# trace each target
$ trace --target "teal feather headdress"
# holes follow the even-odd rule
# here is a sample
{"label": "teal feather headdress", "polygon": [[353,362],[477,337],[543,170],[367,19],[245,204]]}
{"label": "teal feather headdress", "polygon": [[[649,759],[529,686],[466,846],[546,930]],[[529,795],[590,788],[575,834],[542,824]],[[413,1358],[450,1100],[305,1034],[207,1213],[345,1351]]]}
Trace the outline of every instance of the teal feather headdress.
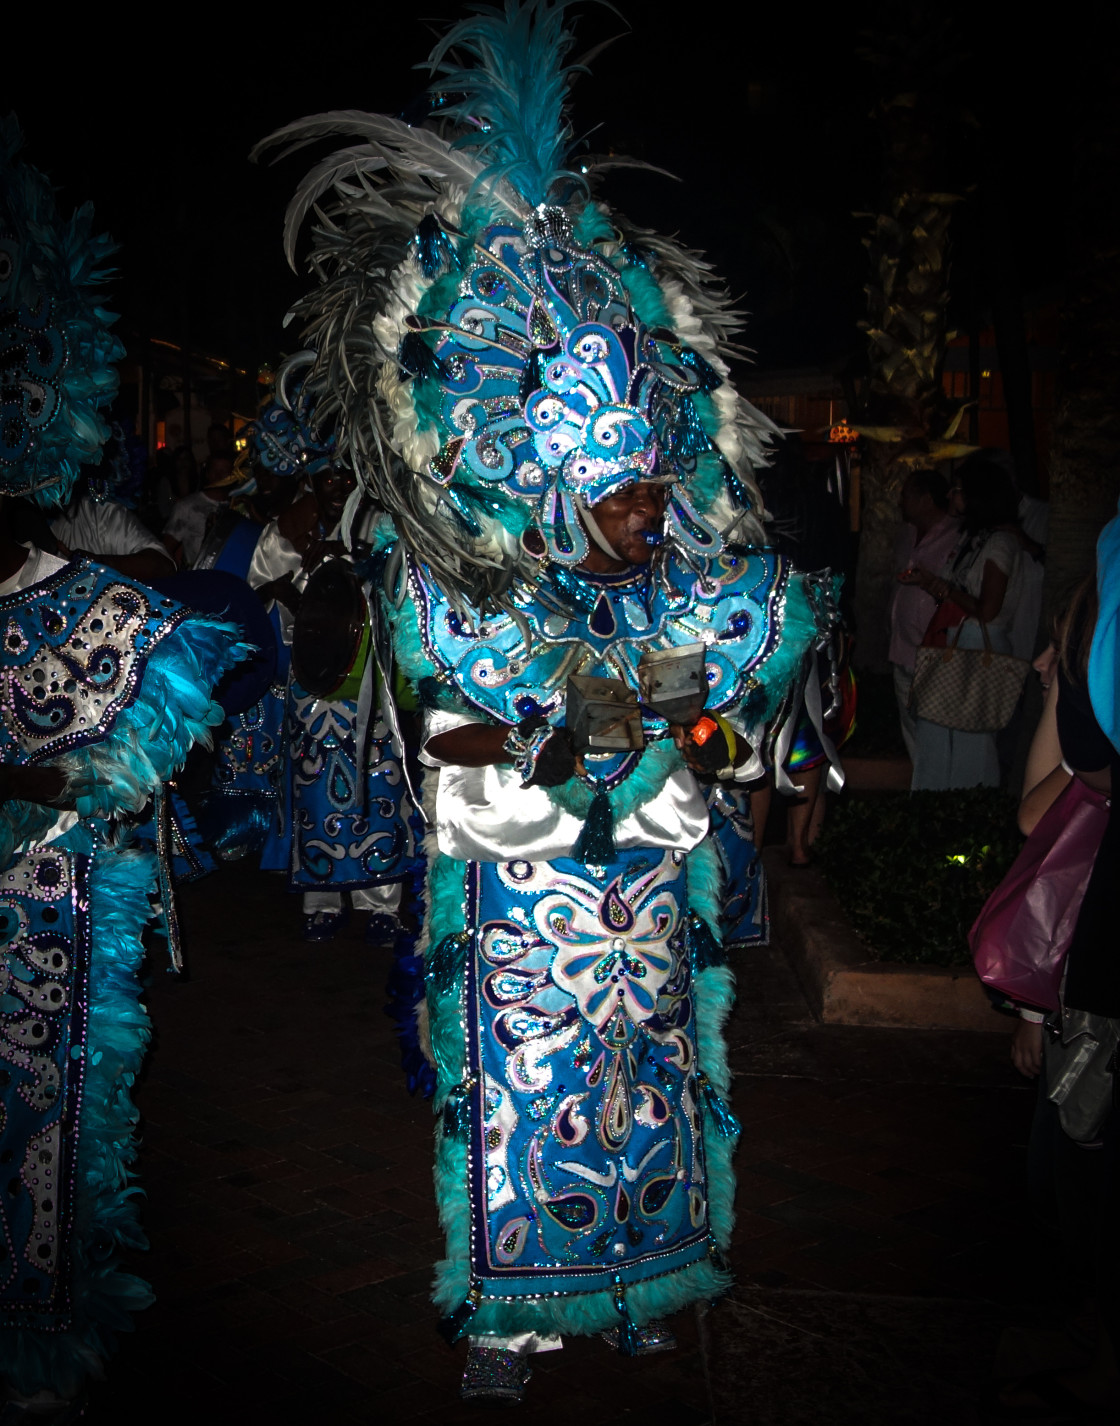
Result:
{"label": "teal feather headdress", "polygon": [[98,291],[113,274],[107,264],[116,247],[107,236],[92,233],[93,207],[86,203],[66,221],[59,214],[52,189],[45,176],[17,158],[23,137],[13,115],[0,119],[0,334],[6,354],[0,397],[0,492],[29,497],[45,508],[66,502],[84,464],[97,464],[111,430],[100,413],[116,396],[119,378],[114,363],[124,355],[124,347],[109,330],[116,317],[98,305]]}
{"label": "teal feather headdress", "polygon": [[557,183],[567,181],[586,190],[585,178],[567,167],[573,136],[566,112],[571,77],[583,67],[563,63],[574,43],[573,33],[565,27],[566,0],[539,0],[529,5],[507,0],[503,12],[481,4],[472,6],[473,15],[455,25],[434,49],[428,61],[438,91],[440,117],[463,128],[453,146],[472,152],[483,164],[481,183],[505,180],[534,207],[553,200]]}
{"label": "teal feather headdress", "polygon": [[335,430],[340,453],[372,498],[390,514],[404,544],[452,599],[484,608],[502,604],[514,579],[532,578],[541,558],[579,564],[588,546],[579,513],[634,481],[654,479],[668,484],[666,540],[699,568],[730,539],[761,543],[761,501],[751,472],[763,463],[774,426],[735,392],[727,377],[739,315],[703,260],[671,239],[635,228],[592,197],[588,184],[612,161],[573,160],[567,89],[574,74],[569,0],[506,0],[502,10],[479,4],[444,36],[430,56],[432,114],[421,124],[353,111],[336,111],[289,124],[256,147],[282,156],[333,134],[355,140],[311,169],[288,208],[285,241],[291,262],[304,217],[315,211],[311,267],[321,282],[295,310],[317,361],[307,377],[319,417]]}

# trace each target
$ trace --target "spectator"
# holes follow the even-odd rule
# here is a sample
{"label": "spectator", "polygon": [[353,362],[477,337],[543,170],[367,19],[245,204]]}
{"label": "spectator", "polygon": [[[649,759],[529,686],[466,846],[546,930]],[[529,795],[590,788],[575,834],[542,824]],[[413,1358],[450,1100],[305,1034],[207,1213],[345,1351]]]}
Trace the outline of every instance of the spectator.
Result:
{"label": "spectator", "polygon": [[[900,511],[904,525],[896,549],[895,571],[897,575],[921,565],[938,570],[955,547],[961,530],[957,518],[949,510],[949,484],[939,471],[924,468],[912,471],[904,481],[900,495]],[[889,654],[903,740],[912,763],[915,757],[915,719],[908,706],[917,650],[938,604],[920,585],[900,583],[895,590],[890,605],[890,635]]]}
{"label": "spectator", "polygon": [[[1120,1290],[1116,1270],[1120,1246],[1120,1114],[1114,1090],[1115,1050],[1106,1074],[1092,1073],[1093,1061],[1105,1060],[1120,1028],[1120,973],[1117,969],[1114,890],[1120,869],[1120,816],[1113,796],[1107,824],[1079,912],[1066,963],[1059,1013],[1046,1017],[1047,1030],[1022,1020],[1014,1038],[1013,1059],[1022,1073],[1041,1076],[1028,1157],[1032,1198],[1039,1218],[1053,1229],[1057,1241],[1051,1257],[1062,1264],[1062,1297],[1053,1300],[1064,1309],[1071,1287],[1091,1295],[1099,1328],[1095,1352],[1083,1366],[1060,1372],[1040,1372],[1003,1386],[996,1397],[1003,1419],[1115,1420],[1120,1404]],[[1096,580],[1091,576],[1081,585],[1059,631],[1059,658],[1048,652],[1038,660],[1050,679],[1044,719],[1034,745],[1027,780],[1035,784],[1020,807],[1020,825],[1027,831],[1073,776],[1111,797],[1120,773],[1120,754],[1100,726],[1089,696],[1092,634],[1098,618]]]}
{"label": "spectator", "polygon": [[[960,519],[961,531],[956,547],[938,574],[922,564],[898,574],[901,584],[919,586],[939,604],[950,603],[961,627],[955,637],[962,649],[985,647],[983,624],[994,653],[1011,653],[1011,630],[1019,598],[1021,549],[1017,531],[1018,494],[1008,473],[993,461],[963,466],[950,488],[950,511]],[[915,752],[912,788],[936,790],[998,785],[1001,781],[995,734],[966,732],[918,718],[915,725]]]}
{"label": "spectator", "polygon": [[202,487],[199,491],[181,498],[175,502],[163,533],[163,543],[182,568],[193,568],[214,518],[228,501],[237,477],[234,471],[234,458],[229,454],[209,457],[203,466]]}

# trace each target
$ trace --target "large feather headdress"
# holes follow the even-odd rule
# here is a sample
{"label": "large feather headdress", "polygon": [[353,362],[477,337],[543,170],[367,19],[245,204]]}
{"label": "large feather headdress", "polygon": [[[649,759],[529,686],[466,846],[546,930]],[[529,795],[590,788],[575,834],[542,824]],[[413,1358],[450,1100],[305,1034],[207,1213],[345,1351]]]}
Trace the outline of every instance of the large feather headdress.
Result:
{"label": "large feather headdress", "polygon": [[98,304],[99,290],[112,274],[106,263],[116,248],[108,237],[92,233],[93,209],[87,202],[66,221],[60,215],[47,177],[17,158],[23,139],[16,119],[11,115],[0,119],[0,475],[0,492],[31,498],[46,509],[67,502],[83,464],[97,464],[110,429],[100,412],[116,397],[119,376],[114,365],[124,354],[124,347],[109,329],[115,318]]}
{"label": "large feather headdress", "polygon": [[500,602],[515,576],[530,577],[540,559],[577,565],[588,552],[582,511],[637,480],[666,482],[668,536],[685,557],[701,565],[729,540],[761,541],[761,500],[752,476],[775,429],[727,381],[738,315],[705,261],[673,240],[634,227],[593,197],[589,185],[608,162],[575,161],[566,101],[573,74],[567,0],[506,0],[504,10],[481,4],[445,35],[430,56],[432,112],[422,124],[349,110],[298,120],[256,146],[283,155],[340,133],[356,140],[310,170],[288,208],[284,240],[291,263],[303,221],[315,212],[311,266],[321,283],[293,313],[317,359],[306,379],[363,491],[390,513],[402,539],[449,595],[481,607]]}

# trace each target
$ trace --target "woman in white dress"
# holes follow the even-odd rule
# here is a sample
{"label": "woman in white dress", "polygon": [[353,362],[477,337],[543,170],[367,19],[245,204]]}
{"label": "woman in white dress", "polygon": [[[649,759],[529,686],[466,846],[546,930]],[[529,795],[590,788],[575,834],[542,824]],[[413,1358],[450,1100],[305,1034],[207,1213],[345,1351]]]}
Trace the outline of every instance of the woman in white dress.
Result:
{"label": "woman in white dress", "polygon": [[[983,648],[983,622],[994,653],[1012,653],[1012,633],[1020,587],[1021,544],[1016,532],[1017,494],[1008,473],[992,462],[963,467],[950,488],[950,511],[961,519],[961,539],[938,573],[919,568],[905,571],[897,577],[904,583],[918,584],[940,603],[948,598],[966,614],[958,640],[960,648]],[[1000,771],[994,734],[965,732],[917,718],[912,790],[938,790],[1000,785]]]}

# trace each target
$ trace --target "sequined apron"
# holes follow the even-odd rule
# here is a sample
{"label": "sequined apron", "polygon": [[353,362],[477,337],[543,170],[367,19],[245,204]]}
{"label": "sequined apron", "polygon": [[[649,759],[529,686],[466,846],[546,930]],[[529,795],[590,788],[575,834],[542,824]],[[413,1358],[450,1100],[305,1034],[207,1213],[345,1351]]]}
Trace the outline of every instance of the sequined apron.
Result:
{"label": "sequined apron", "polygon": [[3,988],[0,997],[0,1098],[4,1115],[0,1170],[0,1318],[2,1326],[59,1330],[69,1325],[70,1295],[69,1240],[72,1226],[73,1166],[77,1145],[90,965],[88,858],[44,847],[14,860],[0,877],[0,944],[3,950]]}
{"label": "sequined apron", "polygon": [[628,1284],[677,1269],[708,1254],[704,1155],[697,1098],[694,1010],[684,931],[686,896],[683,857],[678,852],[634,851],[601,868],[568,860],[469,864],[467,874],[468,924],[476,928],[467,968],[465,996],[468,1062],[473,1072],[469,1161],[473,1273],[488,1295],[517,1296],[603,1289],[618,1275]]}

